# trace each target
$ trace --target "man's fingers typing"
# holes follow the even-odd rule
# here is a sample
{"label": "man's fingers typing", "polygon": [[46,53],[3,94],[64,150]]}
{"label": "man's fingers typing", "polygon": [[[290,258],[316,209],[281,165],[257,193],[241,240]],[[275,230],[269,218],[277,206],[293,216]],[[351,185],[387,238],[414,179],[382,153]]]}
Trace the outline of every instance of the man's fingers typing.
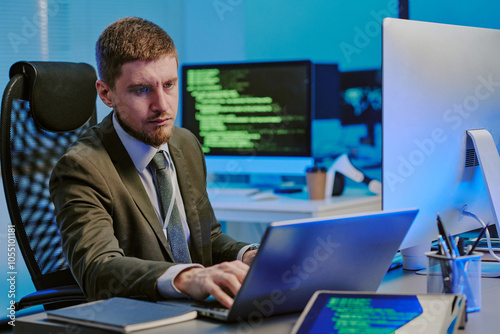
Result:
{"label": "man's fingers typing", "polygon": [[240,261],[233,261],[231,262],[226,262],[205,268],[196,268],[180,273],[174,283],[178,289],[194,298],[200,299],[204,299],[209,295],[211,295],[225,306],[230,307],[233,302],[232,297],[238,292],[245,277],[250,267]]}

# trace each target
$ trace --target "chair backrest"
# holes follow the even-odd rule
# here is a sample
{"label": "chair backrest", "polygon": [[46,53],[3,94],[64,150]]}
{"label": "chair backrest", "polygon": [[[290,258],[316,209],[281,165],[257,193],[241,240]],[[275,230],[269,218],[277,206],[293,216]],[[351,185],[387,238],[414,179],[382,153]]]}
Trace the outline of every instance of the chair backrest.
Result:
{"label": "chair backrest", "polygon": [[1,171],[6,199],[12,225],[14,225],[18,244],[37,291],[60,286],[76,284],[62,252],[61,240],[58,230],[48,188],[48,181],[54,165],[81,133],[96,123],[96,95],[95,82],[97,78],[94,68],[90,65],[82,63],[56,62],[17,62],[10,69],[10,80],[4,92],[1,109],[0,142]]}

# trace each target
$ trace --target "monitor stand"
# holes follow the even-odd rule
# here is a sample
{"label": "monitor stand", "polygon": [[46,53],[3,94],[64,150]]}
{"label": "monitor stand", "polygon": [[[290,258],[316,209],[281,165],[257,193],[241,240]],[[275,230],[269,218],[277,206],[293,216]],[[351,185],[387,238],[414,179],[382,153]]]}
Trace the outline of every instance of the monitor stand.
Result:
{"label": "monitor stand", "polygon": [[[466,167],[472,167],[479,165],[482,172],[483,179],[485,184],[497,230],[500,231],[500,227],[498,215],[500,208],[496,206],[500,204],[500,156],[492,136],[486,129],[475,129],[473,130],[467,130],[466,159]],[[426,258],[425,253],[430,251],[430,244],[425,244],[401,250],[403,262],[403,268],[407,270],[417,270],[426,268]],[[487,264],[483,270],[483,276],[489,271],[493,272],[492,275],[496,275],[498,266],[494,264]],[[471,174],[466,173],[463,178],[470,178]],[[464,170],[471,170],[473,174],[473,168]]]}
{"label": "monitor stand", "polygon": [[419,270],[427,267],[427,258],[426,253],[431,251],[431,242],[430,242],[400,250],[402,257],[403,269],[408,270]]}
{"label": "monitor stand", "polygon": [[484,260],[481,264],[481,271],[482,277],[500,277],[500,263],[498,262],[484,262]]}
{"label": "monitor stand", "polygon": [[473,148],[479,164],[490,202],[491,208],[498,232],[500,230],[498,215],[500,208],[496,207],[500,202],[500,157],[495,143],[491,134],[486,129],[479,129],[475,130],[467,130],[467,145],[466,150],[468,151]]}

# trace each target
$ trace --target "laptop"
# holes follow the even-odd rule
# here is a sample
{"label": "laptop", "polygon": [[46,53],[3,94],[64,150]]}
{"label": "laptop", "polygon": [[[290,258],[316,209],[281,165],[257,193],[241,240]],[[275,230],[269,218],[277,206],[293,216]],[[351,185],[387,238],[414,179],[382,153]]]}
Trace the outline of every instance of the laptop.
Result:
{"label": "laptop", "polygon": [[416,208],[341,216],[303,219],[271,223],[262,240],[259,250],[239,291],[234,298],[233,306],[228,309],[220,305],[214,307],[210,301],[193,304],[190,299],[191,306],[202,316],[229,322],[242,321],[249,319],[260,319],[274,315],[302,311],[313,294],[318,290],[363,291],[376,291],[380,284],[405,236],[418,212]]}

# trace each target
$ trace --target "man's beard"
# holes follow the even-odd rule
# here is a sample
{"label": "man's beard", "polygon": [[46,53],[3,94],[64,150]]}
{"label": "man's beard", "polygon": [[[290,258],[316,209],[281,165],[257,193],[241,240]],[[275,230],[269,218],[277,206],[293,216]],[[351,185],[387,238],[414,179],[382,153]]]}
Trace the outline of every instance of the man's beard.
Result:
{"label": "man's beard", "polygon": [[173,132],[173,128],[170,130],[165,130],[166,126],[162,126],[158,127],[152,132],[148,132],[137,130],[133,128],[121,117],[120,113],[114,105],[114,109],[116,116],[117,120],[121,127],[129,134],[140,141],[146,144],[154,147],[158,147],[165,143],[169,141],[171,137]]}

